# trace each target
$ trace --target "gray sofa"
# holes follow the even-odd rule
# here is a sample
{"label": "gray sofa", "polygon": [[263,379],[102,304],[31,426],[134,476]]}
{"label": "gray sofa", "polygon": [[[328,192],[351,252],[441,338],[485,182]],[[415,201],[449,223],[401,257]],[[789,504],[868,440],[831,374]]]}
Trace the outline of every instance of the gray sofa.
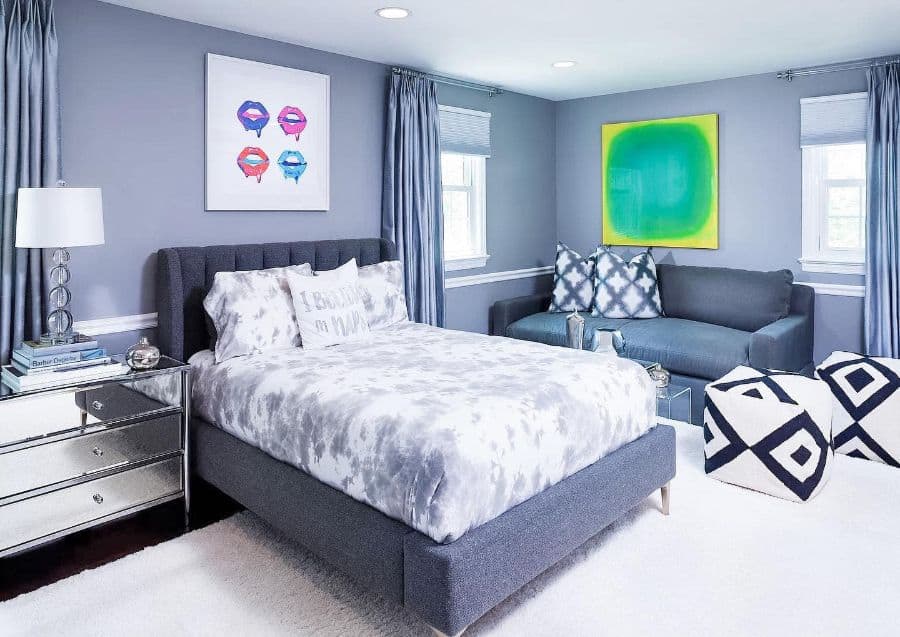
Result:
{"label": "gray sofa", "polygon": [[[621,331],[626,341],[625,355],[630,358],[658,362],[672,372],[673,382],[691,387],[693,392],[691,422],[702,425],[703,389],[707,383],[720,377],[738,365],[810,373],[813,367],[814,290],[810,287],[793,283],[793,274],[787,270],[764,272],[719,268],[657,264],[658,280],[665,317],[651,319],[609,319],[582,314],[586,320],[585,348],[591,348],[594,329],[615,328]],[[548,313],[550,294],[539,294],[495,302],[491,310],[491,334],[561,346],[566,344],[566,313]]]}

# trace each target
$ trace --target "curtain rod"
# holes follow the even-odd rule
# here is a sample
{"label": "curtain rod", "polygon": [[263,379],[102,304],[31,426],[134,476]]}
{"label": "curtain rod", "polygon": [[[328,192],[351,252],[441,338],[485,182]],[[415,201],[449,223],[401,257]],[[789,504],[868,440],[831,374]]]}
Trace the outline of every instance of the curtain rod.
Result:
{"label": "curtain rod", "polygon": [[393,67],[391,70],[392,74],[396,74],[418,76],[426,77],[437,83],[460,87],[489,93],[490,98],[496,95],[503,94],[503,90],[499,87],[476,83],[445,76],[432,74],[410,69],[399,67]]}
{"label": "curtain rod", "polygon": [[790,82],[794,77],[810,76],[833,72],[852,70],[865,69],[900,62],[900,55],[895,55],[886,57],[863,59],[840,63],[794,69],[789,69],[777,73],[776,77],[779,79],[784,79]]}

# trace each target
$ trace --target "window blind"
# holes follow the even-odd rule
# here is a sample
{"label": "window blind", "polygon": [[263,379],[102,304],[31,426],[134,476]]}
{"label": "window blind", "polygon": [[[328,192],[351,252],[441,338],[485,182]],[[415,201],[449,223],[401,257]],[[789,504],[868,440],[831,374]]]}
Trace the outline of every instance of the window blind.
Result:
{"label": "window blind", "polygon": [[491,113],[440,105],[439,110],[441,151],[489,157],[491,156],[490,125]]}
{"label": "window blind", "polygon": [[866,140],[867,92],[800,99],[801,127],[800,142],[801,146],[862,142]]}

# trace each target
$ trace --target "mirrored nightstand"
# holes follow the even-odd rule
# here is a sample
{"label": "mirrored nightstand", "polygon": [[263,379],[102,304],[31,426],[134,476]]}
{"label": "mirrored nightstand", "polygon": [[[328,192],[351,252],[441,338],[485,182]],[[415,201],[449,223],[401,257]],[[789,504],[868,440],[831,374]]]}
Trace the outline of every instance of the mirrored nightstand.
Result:
{"label": "mirrored nightstand", "polygon": [[164,356],[156,369],[130,372],[115,377],[51,389],[16,393],[0,385],[0,557],[15,554],[66,535],[183,497],[186,523],[190,505],[187,441],[190,412],[190,367]]}

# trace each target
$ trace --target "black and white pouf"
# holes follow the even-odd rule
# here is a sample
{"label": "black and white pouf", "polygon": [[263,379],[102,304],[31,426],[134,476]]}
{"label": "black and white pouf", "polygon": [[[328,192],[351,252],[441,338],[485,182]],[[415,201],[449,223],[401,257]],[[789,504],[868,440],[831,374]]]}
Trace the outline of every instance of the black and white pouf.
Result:
{"label": "black and white pouf", "polygon": [[832,402],[828,386],[822,381],[798,375],[760,370],[741,366],[706,387],[704,420],[705,450],[705,470],[710,477],[786,499],[800,502],[815,497],[829,479],[833,458],[831,443]]}
{"label": "black and white pouf", "polygon": [[878,358],[840,351],[832,353],[817,369],[817,375],[828,384],[833,395],[834,407],[833,430],[835,451],[849,456],[878,461],[900,468],[900,379],[900,360],[888,358]]}

